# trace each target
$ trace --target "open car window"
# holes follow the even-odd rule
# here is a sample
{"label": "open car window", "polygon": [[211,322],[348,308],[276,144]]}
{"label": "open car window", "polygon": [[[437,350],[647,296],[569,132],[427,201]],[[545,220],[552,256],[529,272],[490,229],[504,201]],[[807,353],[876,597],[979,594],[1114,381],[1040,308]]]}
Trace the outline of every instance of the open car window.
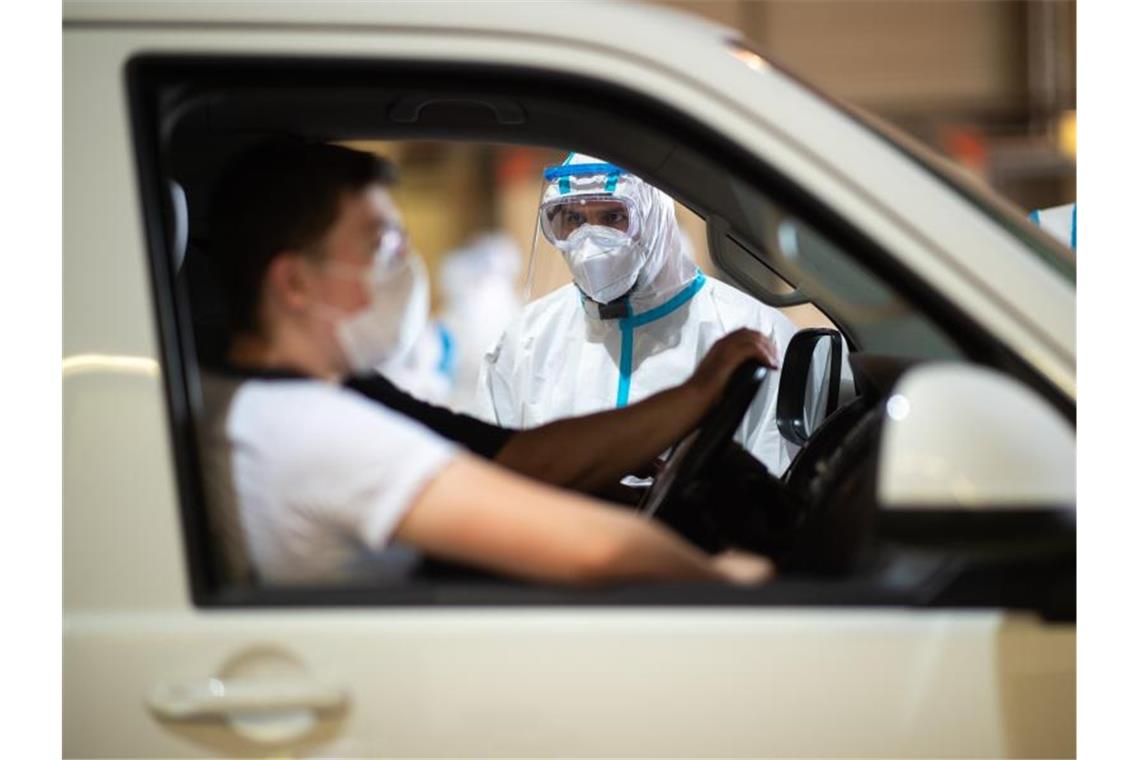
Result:
{"label": "open car window", "polygon": [[[982,361],[1020,372],[1017,361],[966,317],[892,267],[857,227],[816,202],[808,189],[798,187],[668,107],[600,83],[560,77],[558,89],[544,72],[387,62],[196,58],[143,56],[132,61],[128,78],[145,217],[194,600],[202,606],[386,604],[773,604],[919,605],[946,599],[955,603],[1037,606],[1049,594],[1051,580],[1029,581],[1023,596],[987,596],[987,575],[945,574],[963,561],[957,549],[878,540],[875,517],[874,474],[881,399],[869,392],[820,430],[821,446],[798,472],[827,472],[826,478],[796,475],[805,498],[846,506],[857,521],[826,527],[789,574],[755,590],[700,584],[627,585],[605,590],[571,591],[511,582],[479,572],[436,572],[393,584],[333,584],[316,588],[267,588],[245,570],[232,519],[211,512],[202,472],[213,452],[201,450],[203,369],[222,360],[226,312],[208,267],[210,191],[220,169],[232,155],[266,137],[289,134],[365,148],[395,158],[405,177],[395,191],[414,241],[430,264],[432,297],[442,304],[444,255],[471,242],[472,232],[494,229],[504,232],[524,260],[533,244],[542,168],[575,151],[588,151],[638,174],[675,198],[682,226],[693,240],[694,254],[708,277],[730,283],[779,308],[799,327],[835,326],[856,352],[913,360]],[[447,340],[437,331],[427,369],[447,368]],[[1040,566],[1015,562],[1001,570],[1036,579]],[[521,288],[527,264],[521,260],[512,276]]]}

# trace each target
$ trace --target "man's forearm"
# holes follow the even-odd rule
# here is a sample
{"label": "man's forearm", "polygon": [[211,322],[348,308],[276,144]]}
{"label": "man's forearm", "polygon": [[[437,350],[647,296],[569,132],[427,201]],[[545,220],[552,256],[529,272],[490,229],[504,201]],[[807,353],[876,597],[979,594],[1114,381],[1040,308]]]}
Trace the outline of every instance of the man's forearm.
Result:
{"label": "man's forearm", "polygon": [[514,435],[495,457],[499,464],[539,480],[592,493],[615,484],[618,479],[647,465],[658,455],[694,428],[709,407],[720,395],[735,369],[745,360],[754,359],[769,367],[778,368],[777,347],[770,339],[752,330],[740,329],[718,340],[685,383],[622,409],[562,420]]}
{"label": "man's forearm", "polygon": [[770,563],[750,555],[731,566],[723,554],[712,558],[660,523],[636,516],[632,513],[512,475],[477,458],[459,454],[422,488],[396,526],[393,537],[430,555],[536,581],[578,585],[637,580],[723,580],[755,584],[771,574]]}
{"label": "man's forearm", "polygon": [[696,426],[710,403],[709,394],[686,384],[656,394],[642,401],[624,408],[561,420],[515,434],[497,455],[494,461],[512,470],[552,484],[592,493],[610,486],[623,476],[649,465],[654,458]]}

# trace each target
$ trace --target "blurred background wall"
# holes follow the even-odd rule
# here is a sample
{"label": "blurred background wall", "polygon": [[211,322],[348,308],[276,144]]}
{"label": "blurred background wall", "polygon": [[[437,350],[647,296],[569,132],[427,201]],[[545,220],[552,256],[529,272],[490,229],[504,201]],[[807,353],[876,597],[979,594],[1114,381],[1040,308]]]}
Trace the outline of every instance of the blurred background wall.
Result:
{"label": "blurred background wall", "polygon": [[[834,97],[852,103],[905,130],[929,146],[972,171],[1025,210],[1075,201],[1075,46],[1076,2],[1031,0],[660,0],[652,4],[711,20],[737,30],[777,62]],[[434,305],[446,302],[437,274],[442,257],[484,231],[503,230],[516,244],[520,254],[519,283],[523,281],[533,238],[542,167],[562,160],[564,151],[458,143],[368,143],[355,144],[392,157],[401,167],[402,181],[396,192],[415,245],[427,263],[432,276]],[[680,207],[677,214],[695,244],[700,262],[715,277],[704,243],[703,221]]]}
{"label": "blurred background wall", "polygon": [[1076,50],[1076,3],[1057,0],[661,0],[654,4],[694,14],[737,29],[773,59],[834,96],[859,106],[903,129],[986,179],[996,190],[1028,210],[1075,200]]}

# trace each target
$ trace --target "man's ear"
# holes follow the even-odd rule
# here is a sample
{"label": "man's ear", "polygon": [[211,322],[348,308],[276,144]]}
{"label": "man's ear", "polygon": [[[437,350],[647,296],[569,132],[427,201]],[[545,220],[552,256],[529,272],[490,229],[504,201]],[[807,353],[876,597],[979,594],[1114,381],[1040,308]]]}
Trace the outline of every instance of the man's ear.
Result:
{"label": "man's ear", "polygon": [[265,298],[287,311],[302,310],[310,304],[313,292],[313,274],[302,254],[286,251],[274,256],[267,270],[265,280]]}

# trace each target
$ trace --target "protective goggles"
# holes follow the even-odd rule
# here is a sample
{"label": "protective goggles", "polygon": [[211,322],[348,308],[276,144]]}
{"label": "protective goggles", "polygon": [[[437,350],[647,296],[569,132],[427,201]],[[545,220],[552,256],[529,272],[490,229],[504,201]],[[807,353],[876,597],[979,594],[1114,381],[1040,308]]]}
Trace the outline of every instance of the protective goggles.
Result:
{"label": "protective goggles", "polygon": [[402,227],[389,227],[382,234],[374,256],[369,265],[363,266],[327,259],[322,262],[322,266],[336,276],[348,279],[357,279],[363,281],[366,285],[384,283],[395,278],[407,269],[410,257],[406,234]]}
{"label": "protective goggles", "polygon": [[383,278],[388,275],[401,271],[406,264],[408,257],[408,240],[406,231],[401,225],[391,225],[386,228],[381,235],[373,265],[373,270],[379,278]]}
{"label": "protective goggles", "polygon": [[584,225],[607,226],[634,240],[638,234],[638,216],[631,201],[606,193],[596,193],[553,198],[540,205],[540,222],[543,235],[553,244],[566,241],[576,230]]}

